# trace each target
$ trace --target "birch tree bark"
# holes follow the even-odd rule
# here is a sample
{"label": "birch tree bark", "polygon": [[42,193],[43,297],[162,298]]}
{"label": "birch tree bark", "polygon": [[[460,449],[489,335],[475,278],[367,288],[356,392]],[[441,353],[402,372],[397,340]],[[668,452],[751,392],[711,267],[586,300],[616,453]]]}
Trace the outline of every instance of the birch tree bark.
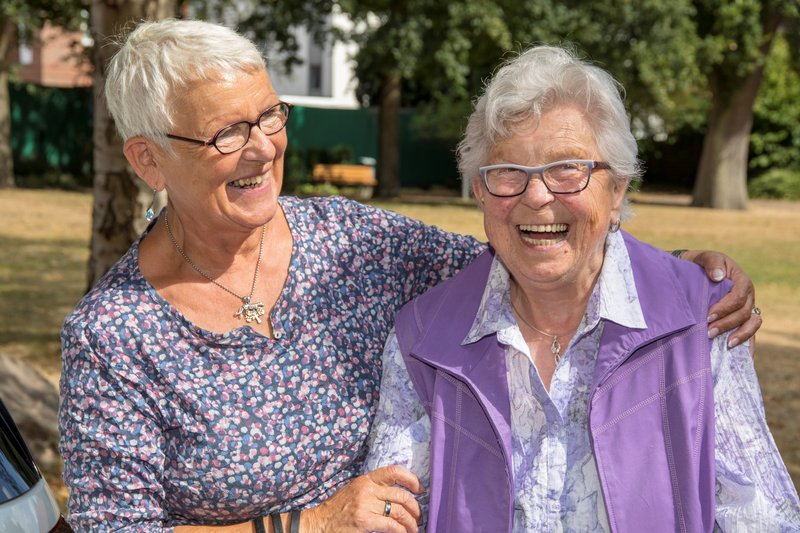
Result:
{"label": "birch tree bark", "polygon": [[0,188],[7,188],[15,186],[12,154],[10,142],[11,134],[11,122],[9,88],[8,84],[9,78],[10,49],[15,33],[13,23],[0,13],[0,141],[0,178]]}
{"label": "birch tree bark", "polygon": [[94,176],[91,248],[87,272],[88,289],[92,287],[121,256],[146,227],[145,212],[153,198],[153,194],[135,174],[128,164],[123,154],[123,141],[117,134],[114,122],[106,107],[103,92],[106,64],[116,51],[116,47],[109,44],[109,40],[123,31],[130,31],[138,20],[155,20],[176,15],[176,0],[93,0],[91,7],[91,28],[95,45],[93,54],[94,74]]}

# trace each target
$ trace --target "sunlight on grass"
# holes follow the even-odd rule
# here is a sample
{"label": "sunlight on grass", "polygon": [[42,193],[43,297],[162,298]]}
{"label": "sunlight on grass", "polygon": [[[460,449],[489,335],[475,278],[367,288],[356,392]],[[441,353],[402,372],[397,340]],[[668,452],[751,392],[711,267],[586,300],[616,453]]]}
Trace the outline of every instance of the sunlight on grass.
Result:
{"label": "sunlight on grass", "polygon": [[60,372],[60,348],[58,334],[63,319],[82,295],[86,282],[85,270],[88,257],[88,241],[90,229],[91,195],[57,191],[5,190],[0,193],[0,211],[5,214],[0,230],[0,349],[27,359],[53,382]]}

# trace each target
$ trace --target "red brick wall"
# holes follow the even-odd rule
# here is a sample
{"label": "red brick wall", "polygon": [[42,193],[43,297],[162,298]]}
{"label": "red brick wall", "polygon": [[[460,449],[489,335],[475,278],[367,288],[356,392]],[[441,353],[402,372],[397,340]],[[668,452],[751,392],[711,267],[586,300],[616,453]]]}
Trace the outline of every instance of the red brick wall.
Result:
{"label": "red brick wall", "polygon": [[20,66],[20,76],[22,81],[50,87],[83,87],[92,85],[91,68],[89,60],[81,43],[82,34],[77,32],[66,33],[59,28],[46,25],[39,33],[38,38],[31,39],[29,46],[32,52],[32,64]]}

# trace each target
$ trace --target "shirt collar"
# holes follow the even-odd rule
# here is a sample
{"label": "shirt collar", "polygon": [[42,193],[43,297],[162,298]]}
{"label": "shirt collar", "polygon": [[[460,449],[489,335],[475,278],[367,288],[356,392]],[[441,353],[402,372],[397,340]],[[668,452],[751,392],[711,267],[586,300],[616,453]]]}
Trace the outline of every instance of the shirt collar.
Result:
{"label": "shirt collar", "polygon": [[[643,329],[647,327],[640,304],[628,252],[621,234],[616,232],[607,235],[605,255],[602,269],[588,303],[586,312],[579,330],[591,328],[601,320],[611,321],[630,328]],[[510,274],[496,254],[493,260],[488,278],[474,322],[462,343],[467,344],[473,343],[488,335],[492,335],[517,324],[510,302]]]}

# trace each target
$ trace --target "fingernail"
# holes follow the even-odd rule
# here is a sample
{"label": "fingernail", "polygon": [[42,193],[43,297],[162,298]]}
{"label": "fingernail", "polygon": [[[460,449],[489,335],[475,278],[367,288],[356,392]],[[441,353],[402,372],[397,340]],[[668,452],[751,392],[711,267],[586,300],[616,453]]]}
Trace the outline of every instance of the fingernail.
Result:
{"label": "fingernail", "polygon": [[717,314],[712,314],[707,317],[707,322],[710,323],[716,320],[717,320],[718,316]]}
{"label": "fingernail", "polygon": [[713,280],[718,282],[723,280],[724,278],[724,271],[718,268],[712,271],[712,278]]}
{"label": "fingernail", "polygon": [[738,338],[732,337],[728,340],[727,346],[729,347],[727,348],[733,348],[739,344],[740,342]]}
{"label": "fingernail", "polygon": [[719,334],[719,330],[716,328],[711,328],[708,332],[708,337],[709,339],[713,339],[715,337]]}

